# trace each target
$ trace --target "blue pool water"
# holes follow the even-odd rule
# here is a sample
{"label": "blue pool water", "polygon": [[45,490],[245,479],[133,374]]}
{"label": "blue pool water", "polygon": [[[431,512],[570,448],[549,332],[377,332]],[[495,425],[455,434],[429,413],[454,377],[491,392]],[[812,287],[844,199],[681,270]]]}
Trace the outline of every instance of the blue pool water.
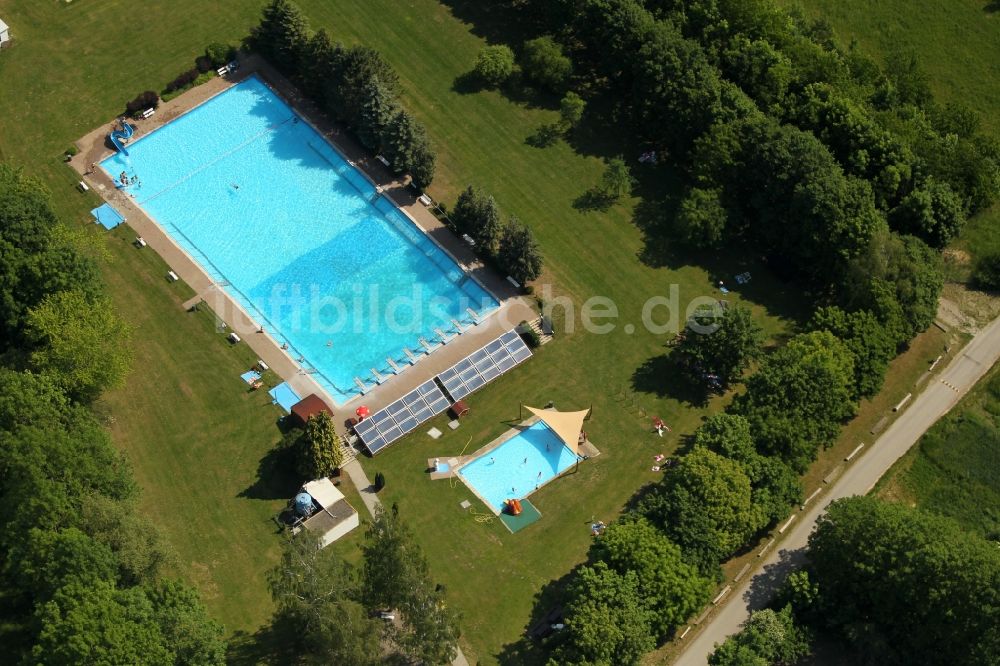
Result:
{"label": "blue pool water", "polygon": [[526,497],[539,487],[564,471],[576,461],[576,456],[543,422],[538,422],[489,452],[467,463],[457,470],[458,475],[484,499],[495,512],[501,512],[505,499]]}
{"label": "blue pool water", "polygon": [[435,345],[438,329],[445,333],[455,332],[451,319],[470,324],[469,307],[482,315],[497,308],[499,304],[354,167],[259,79],[253,76],[128,146],[129,156],[115,154],[100,165],[115,180],[123,171],[139,180],[125,190],[221,286],[301,362],[340,404],[357,394],[354,377],[373,383],[371,369],[391,375],[387,357],[405,366],[404,347],[420,355],[420,337]]}

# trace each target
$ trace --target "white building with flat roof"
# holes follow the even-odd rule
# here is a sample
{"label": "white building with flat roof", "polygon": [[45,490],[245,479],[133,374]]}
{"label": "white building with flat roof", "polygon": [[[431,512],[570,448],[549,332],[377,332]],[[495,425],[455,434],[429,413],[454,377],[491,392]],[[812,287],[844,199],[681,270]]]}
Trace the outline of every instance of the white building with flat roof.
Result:
{"label": "white building with flat roof", "polygon": [[9,26],[0,18],[0,47],[3,47],[6,43],[10,41],[10,35]]}
{"label": "white building with flat roof", "polygon": [[328,477],[306,483],[302,487],[302,491],[311,496],[315,511],[303,521],[302,526],[318,535],[323,548],[358,527],[360,523],[358,513],[347,501],[344,496]]}

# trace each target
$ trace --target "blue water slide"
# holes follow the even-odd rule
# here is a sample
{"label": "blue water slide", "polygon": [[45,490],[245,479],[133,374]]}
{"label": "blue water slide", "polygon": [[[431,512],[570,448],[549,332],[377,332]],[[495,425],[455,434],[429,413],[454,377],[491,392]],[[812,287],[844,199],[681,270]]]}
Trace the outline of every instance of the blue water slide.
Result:
{"label": "blue water slide", "polygon": [[133,127],[122,119],[121,124],[121,129],[113,129],[109,136],[111,141],[115,148],[126,156],[129,156],[128,152],[124,146],[123,140],[131,138],[133,131]]}

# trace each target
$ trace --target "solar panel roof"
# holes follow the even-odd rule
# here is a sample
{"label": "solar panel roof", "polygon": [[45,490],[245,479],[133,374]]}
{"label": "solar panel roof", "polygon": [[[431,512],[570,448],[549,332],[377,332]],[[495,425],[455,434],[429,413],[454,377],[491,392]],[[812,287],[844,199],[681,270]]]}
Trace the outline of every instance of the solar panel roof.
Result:
{"label": "solar panel roof", "polygon": [[531,352],[515,330],[510,330],[469,355],[436,377],[454,401],[460,400],[531,356]]}
{"label": "solar panel roof", "polygon": [[370,454],[374,455],[433,416],[446,410],[450,404],[449,400],[432,379],[423,383],[416,389],[356,425],[355,431]]}

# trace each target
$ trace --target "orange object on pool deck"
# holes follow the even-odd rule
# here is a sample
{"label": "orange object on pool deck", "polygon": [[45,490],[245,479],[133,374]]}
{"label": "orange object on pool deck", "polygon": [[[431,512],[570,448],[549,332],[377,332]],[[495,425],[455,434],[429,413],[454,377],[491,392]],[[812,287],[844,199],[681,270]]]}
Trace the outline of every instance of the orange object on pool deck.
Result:
{"label": "orange object on pool deck", "polygon": [[517,499],[507,499],[507,505],[508,513],[515,516],[521,514],[522,508],[520,501]]}

